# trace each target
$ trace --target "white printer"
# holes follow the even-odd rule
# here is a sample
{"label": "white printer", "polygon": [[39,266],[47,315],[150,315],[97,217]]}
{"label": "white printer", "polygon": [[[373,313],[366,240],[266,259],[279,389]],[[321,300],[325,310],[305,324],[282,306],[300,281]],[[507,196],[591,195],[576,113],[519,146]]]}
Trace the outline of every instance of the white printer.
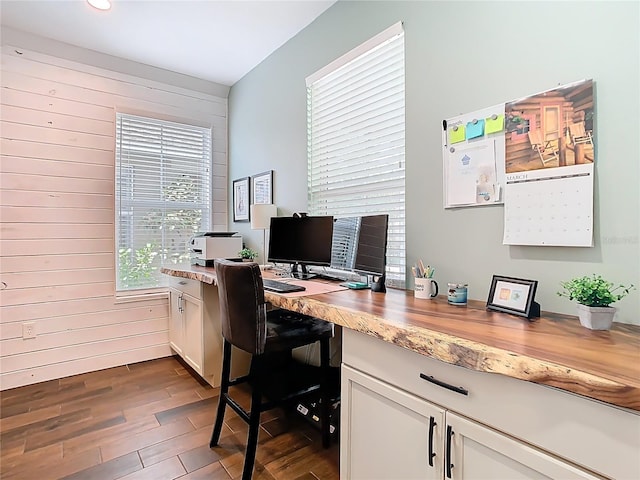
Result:
{"label": "white printer", "polygon": [[235,236],[236,232],[208,232],[192,236],[188,243],[191,251],[191,264],[203,266],[213,266],[215,258],[238,258],[238,254],[242,249],[242,236]]}

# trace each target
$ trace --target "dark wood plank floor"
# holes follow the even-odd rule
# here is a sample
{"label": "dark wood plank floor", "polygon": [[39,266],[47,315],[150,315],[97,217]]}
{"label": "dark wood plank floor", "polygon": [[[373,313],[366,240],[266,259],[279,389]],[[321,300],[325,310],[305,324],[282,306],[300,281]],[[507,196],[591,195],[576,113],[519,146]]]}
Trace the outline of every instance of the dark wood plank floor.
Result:
{"label": "dark wood plank floor", "polygon": [[[227,479],[240,479],[246,440],[247,426],[231,409],[227,409],[220,445],[212,450],[208,447],[219,391],[205,384],[173,356],[13,389],[0,393],[0,476],[3,480],[24,479],[110,480]],[[330,449],[322,449],[319,432],[297,415],[277,409],[263,413],[254,476],[255,480],[294,479],[307,480],[339,479],[339,447],[335,442]],[[239,391],[248,406],[249,398],[245,391]]]}

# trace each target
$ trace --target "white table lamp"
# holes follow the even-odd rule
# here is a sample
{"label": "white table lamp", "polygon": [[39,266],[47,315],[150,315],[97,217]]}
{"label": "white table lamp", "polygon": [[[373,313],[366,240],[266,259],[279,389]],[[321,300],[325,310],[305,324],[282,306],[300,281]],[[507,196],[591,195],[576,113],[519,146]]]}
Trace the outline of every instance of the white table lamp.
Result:
{"label": "white table lamp", "polygon": [[270,227],[270,219],[277,216],[277,206],[273,204],[253,204],[250,208],[250,219],[251,229],[256,230],[263,230],[263,254],[261,266],[266,267],[267,263],[266,246],[266,232]]}

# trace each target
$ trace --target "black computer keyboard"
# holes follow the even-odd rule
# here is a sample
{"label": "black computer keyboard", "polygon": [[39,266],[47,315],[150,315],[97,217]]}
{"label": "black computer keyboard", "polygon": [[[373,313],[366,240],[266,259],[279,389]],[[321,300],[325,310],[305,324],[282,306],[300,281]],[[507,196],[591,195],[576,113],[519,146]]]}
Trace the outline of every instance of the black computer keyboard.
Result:
{"label": "black computer keyboard", "polygon": [[304,291],[307,289],[302,286],[291,284],[280,281],[269,279],[263,279],[264,290],[266,290],[278,293],[288,293],[295,292]]}

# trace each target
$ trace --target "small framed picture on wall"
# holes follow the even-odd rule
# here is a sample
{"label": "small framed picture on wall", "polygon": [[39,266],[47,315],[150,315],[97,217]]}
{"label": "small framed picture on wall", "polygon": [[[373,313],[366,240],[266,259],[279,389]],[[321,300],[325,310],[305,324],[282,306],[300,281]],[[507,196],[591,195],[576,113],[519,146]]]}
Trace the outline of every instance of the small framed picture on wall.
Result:
{"label": "small framed picture on wall", "polygon": [[252,176],[252,184],[253,204],[273,204],[273,170],[268,171]]}
{"label": "small framed picture on wall", "polygon": [[234,222],[248,222],[250,219],[249,215],[250,207],[249,209],[250,201],[250,177],[244,177],[233,181],[233,218]]}

